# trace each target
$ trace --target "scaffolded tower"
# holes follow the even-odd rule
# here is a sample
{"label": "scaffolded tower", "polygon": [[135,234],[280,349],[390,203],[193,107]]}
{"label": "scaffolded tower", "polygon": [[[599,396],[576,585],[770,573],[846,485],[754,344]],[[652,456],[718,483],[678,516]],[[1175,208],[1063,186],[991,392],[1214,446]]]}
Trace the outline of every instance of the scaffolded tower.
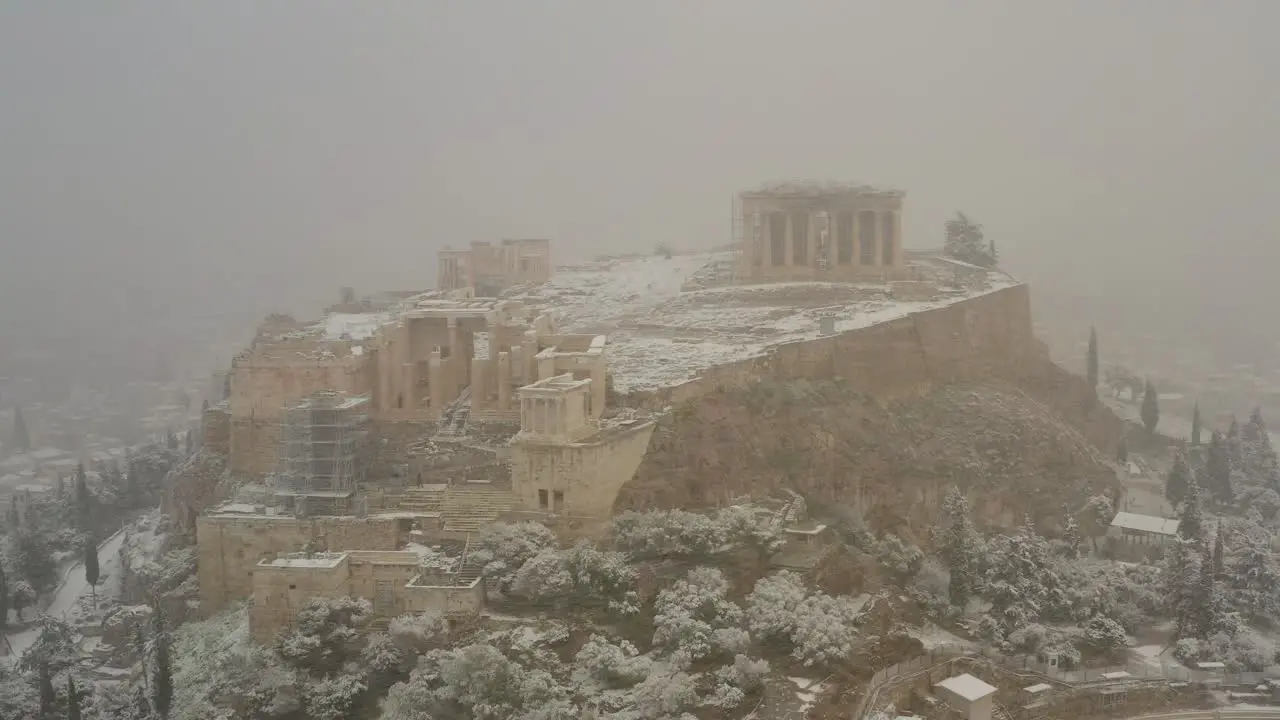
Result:
{"label": "scaffolded tower", "polygon": [[278,473],[274,483],[274,493],[300,512],[347,510],[364,472],[362,458],[367,436],[368,396],[349,396],[333,391],[319,391],[284,411],[281,429],[281,454]]}

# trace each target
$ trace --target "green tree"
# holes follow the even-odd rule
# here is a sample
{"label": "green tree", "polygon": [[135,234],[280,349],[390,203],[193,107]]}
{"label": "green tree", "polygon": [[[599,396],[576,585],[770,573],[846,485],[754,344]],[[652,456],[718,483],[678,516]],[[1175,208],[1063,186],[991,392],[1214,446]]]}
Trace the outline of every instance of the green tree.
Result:
{"label": "green tree", "polygon": [[1231,477],[1232,467],[1227,439],[1218,431],[1214,431],[1211,436],[1210,442],[1206,451],[1205,477],[1208,488],[1215,501],[1222,503],[1230,503],[1234,497],[1234,491]]}
{"label": "green tree", "polygon": [[31,448],[31,441],[29,431],[26,425],[21,406],[15,408],[13,423],[13,438],[14,446],[24,453],[30,452]]}
{"label": "green tree", "polygon": [[57,580],[57,569],[52,550],[44,537],[34,531],[26,530],[18,533],[13,546],[13,563],[11,567],[17,571],[20,577],[26,580],[37,594],[51,590]]}
{"label": "green tree", "polygon": [[10,602],[9,590],[2,564],[0,564],[0,631],[2,631],[7,627]]}
{"label": "green tree", "polygon": [[80,529],[87,530],[90,526],[92,516],[91,497],[87,485],[87,479],[84,466],[81,462],[77,467],[74,483],[74,490],[77,515]]}
{"label": "green tree", "polygon": [[86,582],[90,584],[94,607],[96,610],[96,585],[100,578],[100,571],[97,544],[91,532],[85,541],[83,562]]}
{"label": "green tree", "polygon": [[1089,536],[1096,553],[1097,550],[1097,537],[1105,535],[1116,513],[1112,500],[1106,496],[1098,495],[1089,498],[1079,514],[1079,523],[1084,532]]}
{"label": "green tree", "polygon": [[68,711],[67,716],[68,720],[81,720],[80,698],[72,676],[68,673],[67,702]]}
{"label": "green tree", "polygon": [[1128,454],[1127,438],[1122,438],[1117,451],[1117,462],[1123,466],[1127,466],[1129,452]]}
{"label": "green tree", "polygon": [[950,573],[948,593],[952,604],[963,607],[978,592],[981,581],[981,540],[974,526],[966,496],[955,486],[948,490],[943,505],[948,524],[937,533],[940,553]]}
{"label": "green tree", "polygon": [[1099,375],[1098,346],[1097,341],[1096,328],[1091,327],[1088,345],[1087,368],[1087,375],[1089,384],[1091,389],[1096,389],[1098,383]]}
{"label": "green tree", "polygon": [[154,606],[153,625],[153,648],[154,678],[152,684],[152,702],[158,717],[168,720],[173,698],[173,683],[171,661],[171,639],[158,603]]}
{"label": "green tree", "polygon": [[47,662],[40,662],[37,669],[40,700],[40,718],[48,718],[52,716],[53,708],[56,702],[56,693],[53,686],[52,677],[52,673]]}
{"label": "green tree", "polygon": [[1179,451],[1175,456],[1170,472],[1166,479],[1165,492],[1166,498],[1175,505],[1182,502],[1186,496],[1188,489],[1194,481],[1194,472],[1188,463],[1184,454]]}
{"label": "green tree", "polygon": [[1223,576],[1224,568],[1224,541],[1220,522],[1216,529],[1212,553],[1212,566],[1214,574],[1219,577]]}
{"label": "green tree", "polygon": [[1201,416],[1198,401],[1196,401],[1193,407],[1191,438],[1192,446],[1198,446],[1201,444]]}
{"label": "green tree", "polygon": [[1180,538],[1199,542],[1203,542],[1204,526],[1203,515],[1200,506],[1200,489],[1193,478],[1187,488],[1179,516],[1179,523],[1177,531]]}
{"label": "green tree", "polygon": [[954,217],[945,223],[944,253],[961,261],[984,267],[995,266],[996,258],[992,249],[985,239],[982,226],[974,222],[962,213],[957,212]]}
{"label": "green tree", "polygon": [[1158,395],[1154,385],[1148,380],[1145,385],[1143,399],[1141,409],[1141,420],[1149,435],[1154,433],[1159,421],[1159,416]]}

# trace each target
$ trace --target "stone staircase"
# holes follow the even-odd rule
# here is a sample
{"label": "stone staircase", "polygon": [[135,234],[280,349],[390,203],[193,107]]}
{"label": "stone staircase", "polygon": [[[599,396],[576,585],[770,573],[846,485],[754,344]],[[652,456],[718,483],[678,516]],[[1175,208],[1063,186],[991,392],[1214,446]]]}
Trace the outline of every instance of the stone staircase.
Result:
{"label": "stone staircase", "polygon": [[399,509],[406,511],[419,512],[440,512],[444,502],[448,486],[443,484],[405,487],[398,504]]}
{"label": "stone staircase", "polygon": [[470,417],[471,407],[471,388],[469,385],[450,406],[443,412],[435,439],[447,441],[465,438],[467,434],[467,425]]}
{"label": "stone staircase", "polygon": [[517,503],[516,497],[505,489],[485,487],[449,486],[444,495],[440,509],[444,532],[463,534],[480,532],[487,526],[496,521],[500,515],[513,509]]}

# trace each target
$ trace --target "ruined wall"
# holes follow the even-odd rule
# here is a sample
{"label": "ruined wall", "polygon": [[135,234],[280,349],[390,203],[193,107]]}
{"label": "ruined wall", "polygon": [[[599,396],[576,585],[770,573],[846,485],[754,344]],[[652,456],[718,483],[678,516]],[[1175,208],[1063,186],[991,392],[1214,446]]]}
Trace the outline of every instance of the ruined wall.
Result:
{"label": "ruined wall", "polygon": [[334,567],[301,568],[265,566],[255,566],[252,581],[253,602],[250,606],[249,619],[250,634],[253,641],[262,644],[269,642],[284,628],[292,626],[298,611],[312,597],[340,597],[349,594],[348,567],[345,561]]}
{"label": "ruined wall", "polygon": [[396,550],[402,543],[398,519],[386,517],[330,517],[300,518],[273,516],[251,516],[207,515],[197,520],[198,574],[201,597],[201,611],[206,617],[216,613],[232,602],[245,599],[252,593],[254,570],[259,560],[274,557],[276,553],[297,552],[314,538],[325,550]]}
{"label": "ruined wall", "polygon": [[231,429],[229,408],[224,403],[205,409],[202,414],[202,436],[201,447],[213,452],[225,455],[230,452],[230,435]]}
{"label": "ruined wall", "polygon": [[885,398],[921,393],[939,384],[990,377],[1018,377],[1048,358],[1046,352],[1032,334],[1029,286],[1020,284],[898,319],[821,338],[780,345],[764,356],[710,368],[694,381],[656,391],[635,393],[619,397],[620,404],[656,410],[689,401],[720,389],[745,388],[764,378],[775,380],[842,378],[852,389]]}

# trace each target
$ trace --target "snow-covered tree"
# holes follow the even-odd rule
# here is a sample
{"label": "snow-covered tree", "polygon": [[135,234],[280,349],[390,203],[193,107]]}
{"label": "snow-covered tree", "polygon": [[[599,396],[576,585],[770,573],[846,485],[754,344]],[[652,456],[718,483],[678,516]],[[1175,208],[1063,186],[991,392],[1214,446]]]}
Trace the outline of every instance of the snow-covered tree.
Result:
{"label": "snow-covered tree", "polygon": [[353,716],[357,704],[367,687],[363,678],[354,674],[338,674],[309,682],[303,692],[303,704],[307,718],[317,720],[344,720]]}
{"label": "snow-covered tree", "polygon": [[725,544],[724,527],[711,516],[679,510],[642,512],[625,512],[615,518],[612,527],[612,535],[617,548],[635,558],[684,557],[697,557],[710,555]]}
{"label": "snow-covered tree", "polygon": [[19,531],[9,547],[11,556],[10,567],[14,568],[21,579],[26,581],[38,594],[52,589],[58,579],[57,567],[50,544],[45,534],[27,530]]}
{"label": "snow-covered tree", "polygon": [[1179,523],[1177,532],[1180,538],[1197,542],[1203,542],[1205,533],[1203,514],[1200,508],[1200,487],[1196,484],[1194,474],[1184,496],[1179,513]]}
{"label": "snow-covered tree", "polygon": [[362,641],[361,629],[370,618],[372,607],[367,599],[348,597],[326,598],[317,597],[310,600],[299,610],[294,626],[282,632],[276,643],[277,651],[284,660],[302,670],[319,674],[335,672],[347,661],[357,656],[361,649]]}
{"label": "snow-covered tree", "polygon": [[699,567],[690,571],[686,577],[658,594],[654,606],[655,611],[653,645],[668,652],[683,652],[695,660],[717,653],[737,649],[725,646],[724,640],[738,641],[735,636],[716,635],[716,631],[736,626],[742,618],[742,609],[727,598],[728,584],[718,569]]}
{"label": "snow-covered tree", "polygon": [[1095,495],[1088,499],[1078,515],[1079,524],[1084,533],[1090,538],[1096,552],[1097,549],[1097,538],[1104,535],[1108,530],[1115,515],[1115,509],[1110,499],[1102,495]]}
{"label": "snow-covered tree", "polygon": [[850,656],[857,635],[856,624],[859,619],[859,610],[852,598],[845,596],[831,596],[819,593],[806,597],[795,610],[796,621],[791,637],[793,647],[792,656],[807,667],[833,664]]}
{"label": "snow-covered tree", "polygon": [[1241,428],[1241,440],[1243,460],[1243,471],[1251,484],[1265,486],[1273,488],[1280,487],[1280,463],[1271,442],[1269,433],[1262,417],[1260,408],[1255,408],[1249,419]]}
{"label": "snow-covered tree", "polygon": [[625,640],[615,643],[600,635],[592,635],[575,656],[572,677],[573,684],[580,694],[591,695],[601,691],[631,687],[645,679],[649,674],[653,664],[651,659],[640,654],[633,644]]}
{"label": "snow-covered tree", "polygon": [[1211,436],[1209,445],[1206,451],[1205,478],[1206,488],[1217,502],[1230,503],[1234,497],[1234,489],[1232,485],[1232,466],[1231,453],[1228,441],[1220,431],[1214,431]]}
{"label": "snow-covered tree", "polygon": [[48,666],[55,675],[72,666],[79,660],[80,653],[76,641],[76,633],[67,623],[57,618],[46,615],[40,619],[40,631],[35,640],[24,652],[18,663],[19,669],[26,672],[34,671],[42,665]]}
{"label": "snow-covered tree", "polygon": [[388,627],[388,634],[406,656],[416,656],[436,647],[442,646],[447,640],[449,635],[449,625],[445,617],[437,612],[428,611],[421,613],[401,615],[391,620]]}
{"label": "snow-covered tree", "polygon": [[758,580],[746,600],[746,619],[750,631],[763,642],[789,641],[796,624],[796,611],[808,593],[802,579],[794,573],[785,570]]}
{"label": "snow-covered tree", "polygon": [[953,218],[946,221],[944,228],[944,253],[961,261],[984,267],[993,267],[996,262],[994,250],[985,240],[982,226],[972,221],[962,213],[957,212]]}
{"label": "snow-covered tree", "polygon": [[724,666],[716,670],[714,674],[715,686],[710,696],[701,703],[715,708],[730,709],[740,706],[749,694],[760,688],[769,671],[769,663],[764,660],[754,660],[742,654],[735,655],[733,664]]}
{"label": "snow-covered tree", "polygon": [[694,708],[698,701],[698,691],[696,679],[684,670],[672,663],[655,664],[654,669],[646,679],[635,687],[633,705],[627,712],[616,716],[621,720],[665,720],[677,718],[683,720],[685,712]]}
{"label": "snow-covered tree", "polygon": [[981,589],[982,563],[982,540],[974,526],[967,499],[959,489],[953,486],[948,491],[943,504],[943,509],[946,519],[944,526],[935,532],[938,548],[949,573],[949,595],[953,605],[962,606]]}
{"label": "snow-covered tree", "polygon": [[1271,539],[1270,533],[1258,523],[1245,520],[1232,530],[1232,552],[1227,565],[1227,572],[1232,604],[1242,614],[1255,619],[1274,618],[1280,616],[1280,567],[1270,551]]}
{"label": "snow-covered tree", "polygon": [[990,545],[991,561],[985,584],[985,595],[991,604],[989,613],[1004,635],[1040,619],[1041,615],[1060,611],[1068,606],[1067,595],[1047,542],[1039,536],[1028,518],[1014,534],[997,536]]}
{"label": "snow-covered tree", "polygon": [[1103,615],[1096,615],[1084,626],[1085,640],[1095,652],[1111,654],[1127,646],[1127,634],[1121,624],[1110,618]]}
{"label": "snow-covered tree", "polygon": [[38,596],[33,587],[26,580],[19,580],[13,584],[9,597],[12,608],[19,621],[23,620],[22,619],[23,610],[32,606],[35,602]]}
{"label": "snow-covered tree", "polygon": [[715,520],[723,529],[725,541],[731,544],[748,548],[756,552],[758,561],[762,564],[784,547],[785,541],[783,530],[780,524],[772,522],[771,518],[759,516],[752,508],[741,506],[734,506],[718,511]]}
{"label": "snow-covered tree", "polygon": [[1066,517],[1061,540],[1064,554],[1068,559],[1075,559],[1079,557],[1081,547],[1083,540],[1079,526],[1075,518],[1068,514]]}
{"label": "snow-covered tree", "polygon": [[879,564],[887,570],[896,581],[904,584],[910,581],[920,570],[924,561],[924,554],[920,549],[902,540],[894,534],[886,534],[877,544],[875,556]]}
{"label": "snow-covered tree", "polygon": [[487,560],[484,570],[485,576],[494,579],[502,592],[508,592],[516,574],[525,563],[544,550],[557,547],[557,541],[553,532],[542,524],[531,522],[521,522],[516,524],[497,523],[489,526],[480,537],[480,549],[474,557],[477,561]]}
{"label": "snow-covered tree", "polygon": [[583,540],[568,550],[545,549],[522,566],[513,579],[510,590],[511,594],[535,602],[581,606],[604,605],[616,610],[627,606],[628,595],[633,593],[636,575],[623,553],[599,550]]}
{"label": "snow-covered tree", "polygon": [[1175,455],[1170,471],[1166,479],[1165,496],[1173,504],[1181,503],[1186,496],[1188,489],[1194,480],[1193,471],[1186,459],[1185,455],[1180,450]]}

